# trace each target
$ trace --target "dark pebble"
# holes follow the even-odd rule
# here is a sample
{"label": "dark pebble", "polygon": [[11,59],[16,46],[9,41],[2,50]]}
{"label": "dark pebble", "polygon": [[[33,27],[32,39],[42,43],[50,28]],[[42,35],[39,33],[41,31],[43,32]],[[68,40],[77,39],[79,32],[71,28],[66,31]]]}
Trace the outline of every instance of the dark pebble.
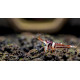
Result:
{"label": "dark pebble", "polygon": [[67,61],[68,57],[65,55],[63,55],[62,58],[64,61]]}
{"label": "dark pebble", "polygon": [[80,57],[80,53],[79,52],[78,57]]}
{"label": "dark pebble", "polygon": [[52,57],[50,56],[44,55],[43,60],[47,61],[52,59]]}

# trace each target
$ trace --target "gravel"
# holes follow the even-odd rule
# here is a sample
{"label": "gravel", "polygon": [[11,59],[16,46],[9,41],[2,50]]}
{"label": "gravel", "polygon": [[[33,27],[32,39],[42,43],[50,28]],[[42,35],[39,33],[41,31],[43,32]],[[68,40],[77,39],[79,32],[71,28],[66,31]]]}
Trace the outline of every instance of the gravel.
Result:
{"label": "gravel", "polygon": [[57,49],[53,52],[49,51],[48,52],[44,52],[43,43],[38,40],[37,37],[38,34],[27,33],[26,31],[26,33],[16,34],[12,35],[0,36],[0,61],[79,61],[80,59],[80,48],[79,41],[80,43],[80,38],[72,35],[66,35],[60,34],[62,35],[52,35],[44,34],[40,34],[41,38],[46,39],[44,40],[49,40],[51,41],[64,43],[64,44],[77,46],[77,45],[79,46],[75,49]]}

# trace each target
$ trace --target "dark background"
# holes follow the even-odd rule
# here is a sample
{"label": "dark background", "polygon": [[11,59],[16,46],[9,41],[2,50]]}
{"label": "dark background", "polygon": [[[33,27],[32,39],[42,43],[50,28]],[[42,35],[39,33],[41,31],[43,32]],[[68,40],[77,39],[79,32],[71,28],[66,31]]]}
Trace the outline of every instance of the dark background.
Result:
{"label": "dark background", "polygon": [[[55,34],[70,34],[78,36],[80,36],[80,18],[69,18],[65,24],[64,25],[62,29],[56,33],[52,33]],[[11,34],[19,33],[17,32],[16,31],[11,28],[13,27],[10,27],[9,22],[8,24],[7,19],[3,18],[1,18],[0,21],[0,35]]]}
{"label": "dark background", "polygon": [[80,18],[70,18],[70,20],[69,18],[67,22],[62,29],[58,32],[58,34],[62,33],[63,34],[70,34],[78,36],[80,35]]}

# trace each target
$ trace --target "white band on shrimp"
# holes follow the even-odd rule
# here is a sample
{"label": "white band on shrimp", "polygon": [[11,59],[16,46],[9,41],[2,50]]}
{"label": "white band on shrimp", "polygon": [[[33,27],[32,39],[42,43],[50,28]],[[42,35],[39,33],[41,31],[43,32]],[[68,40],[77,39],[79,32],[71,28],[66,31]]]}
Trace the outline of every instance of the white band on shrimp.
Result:
{"label": "white band on shrimp", "polygon": [[53,41],[52,46],[54,49],[55,44]]}

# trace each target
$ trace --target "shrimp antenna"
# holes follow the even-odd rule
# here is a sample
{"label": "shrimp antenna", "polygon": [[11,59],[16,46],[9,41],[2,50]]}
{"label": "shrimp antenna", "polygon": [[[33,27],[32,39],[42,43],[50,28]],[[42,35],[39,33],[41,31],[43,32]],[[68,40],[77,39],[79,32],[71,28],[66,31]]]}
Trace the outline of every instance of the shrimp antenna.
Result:
{"label": "shrimp antenna", "polygon": [[40,35],[37,39],[41,41],[42,43],[44,40],[40,38]]}

